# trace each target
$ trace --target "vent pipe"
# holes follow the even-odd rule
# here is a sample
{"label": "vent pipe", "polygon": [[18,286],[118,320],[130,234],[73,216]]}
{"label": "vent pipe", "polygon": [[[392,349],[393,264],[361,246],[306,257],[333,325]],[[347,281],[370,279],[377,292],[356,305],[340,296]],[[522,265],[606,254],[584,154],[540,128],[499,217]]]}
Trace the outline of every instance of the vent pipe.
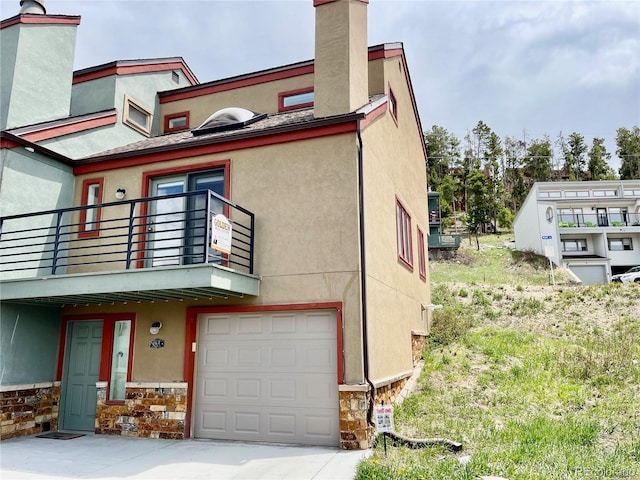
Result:
{"label": "vent pipe", "polygon": [[20,3],[21,8],[19,14],[37,14],[44,15],[46,14],[46,10],[44,6],[44,0],[21,0]]}

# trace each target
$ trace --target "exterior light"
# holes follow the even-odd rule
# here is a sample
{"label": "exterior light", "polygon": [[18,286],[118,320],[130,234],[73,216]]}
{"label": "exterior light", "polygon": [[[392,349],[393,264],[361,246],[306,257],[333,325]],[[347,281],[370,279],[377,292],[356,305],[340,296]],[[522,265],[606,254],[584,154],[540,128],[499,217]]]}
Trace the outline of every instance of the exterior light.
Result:
{"label": "exterior light", "polygon": [[115,193],[115,197],[116,199],[121,200],[125,197],[126,191],[124,188],[118,188]]}

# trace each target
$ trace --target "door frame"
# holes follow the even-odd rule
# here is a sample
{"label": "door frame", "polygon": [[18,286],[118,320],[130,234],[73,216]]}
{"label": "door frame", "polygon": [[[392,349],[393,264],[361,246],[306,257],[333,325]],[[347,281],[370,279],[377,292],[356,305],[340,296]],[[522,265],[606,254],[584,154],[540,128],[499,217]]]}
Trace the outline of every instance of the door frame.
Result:
{"label": "door frame", "polygon": [[[160,169],[144,171],[142,174],[141,198],[148,198],[150,194],[151,181],[158,177],[186,174],[209,170],[220,169],[224,169],[224,198],[231,199],[231,181],[230,177],[231,171],[231,159],[224,159],[196,164],[180,165],[172,167]],[[146,229],[143,228],[139,230],[139,242],[140,248],[137,254],[136,268],[144,268],[147,237]],[[149,213],[148,202],[141,202],[139,215],[144,219]]]}
{"label": "door frame", "polygon": [[[102,341],[98,382],[107,382],[107,396],[105,400],[105,404],[124,404],[124,400],[120,401],[114,401],[108,400],[111,368],[111,361],[113,346],[113,339],[115,322],[119,320],[131,320],[131,325],[129,351],[129,361],[127,367],[127,381],[131,381],[133,361],[136,317],[136,313],[130,312],[128,313],[117,313],[113,314],[105,313],[70,315],[62,315],[59,341],[58,354],[56,373],[56,380],[61,382],[60,392],[61,400],[63,399],[66,386],[63,381],[63,374],[66,366],[65,361],[70,347],[68,339],[69,322],[95,321],[103,321]],[[59,421],[62,421],[62,409],[59,412]]]}

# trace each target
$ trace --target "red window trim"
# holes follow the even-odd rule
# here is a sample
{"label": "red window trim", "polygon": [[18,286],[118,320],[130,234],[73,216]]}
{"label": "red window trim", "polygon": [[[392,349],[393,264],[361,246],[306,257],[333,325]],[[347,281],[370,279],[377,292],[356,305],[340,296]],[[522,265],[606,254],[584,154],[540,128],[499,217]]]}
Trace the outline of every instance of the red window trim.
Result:
{"label": "red window trim", "polygon": [[399,198],[396,196],[396,222],[397,244],[398,260],[411,271],[413,271],[413,255],[412,234],[411,217],[406,208]]}
{"label": "red window trim", "polygon": [[389,86],[389,111],[391,114],[391,116],[396,124],[397,127],[398,125],[398,105],[397,98],[393,92],[393,91],[390,85]]}
{"label": "red window trim", "polygon": [[[141,198],[145,198],[151,196],[149,191],[151,180],[154,178],[172,175],[184,174],[221,168],[224,169],[224,176],[225,180],[224,187],[224,198],[231,199],[231,192],[230,188],[231,184],[230,173],[231,159],[224,160],[212,161],[199,164],[191,164],[155,170],[144,171],[142,175],[142,183]],[[139,232],[139,245],[141,246],[136,264],[137,268],[143,268],[145,257],[146,230],[142,229]],[[143,219],[148,213],[148,203],[144,202],[140,204],[140,214]],[[229,217],[229,208],[225,203],[224,212],[225,216]]]}
{"label": "red window trim", "polygon": [[[190,128],[190,111],[186,111],[182,112],[179,112],[171,114],[164,115],[164,133],[174,132],[178,131],[187,130]],[[185,126],[169,128],[170,120],[181,117],[186,117],[186,122]]]}
{"label": "red window trim", "polygon": [[98,314],[66,315],[62,317],[59,342],[56,376],[56,381],[62,381],[67,342],[67,331],[69,322],[74,321],[102,320],[103,324],[100,365],[99,370],[98,381],[107,381],[107,390],[105,404],[118,405],[124,404],[124,400],[113,401],[108,399],[110,390],[111,363],[113,350],[113,337],[115,322],[119,320],[130,320],[131,324],[129,348],[129,359],[127,367],[127,382],[131,381],[134,347],[136,317],[135,313],[119,313],[115,314]]}
{"label": "red window trim", "polygon": [[306,87],[304,88],[281,92],[278,93],[278,111],[281,112],[295,110],[299,109],[313,106],[315,102],[307,102],[285,107],[284,104],[285,99],[289,97],[301,94],[314,92],[314,87]]}
{"label": "red window trim", "polygon": [[[81,209],[80,214],[78,232],[79,238],[95,237],[99,236],[101,213],[101,208],[96,208],[96,214],[94,223],[96,227],[90,230],[86,230],[87,218],[87,209]],[[86,179],[83,181],[82,188],[81,206],[87,206],[87,197],[90,185],[98,185],[98,197],[97,204],[101,204],[103,201],[103,194],[104,178],[95,178],[91,179]]]}
{"label": "red window trim", "polygon": [[425,240],[424,233],[420,226],[417,226],[418,251],[419,268],[419,272],[420,278],[425,282],[427,278],[426,273],[426,263]]}

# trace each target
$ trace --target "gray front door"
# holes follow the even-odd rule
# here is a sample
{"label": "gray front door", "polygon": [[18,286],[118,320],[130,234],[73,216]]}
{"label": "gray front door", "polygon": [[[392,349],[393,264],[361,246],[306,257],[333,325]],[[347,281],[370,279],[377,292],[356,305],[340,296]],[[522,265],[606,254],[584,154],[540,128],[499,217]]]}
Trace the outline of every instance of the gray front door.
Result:
{"label": "gray front door", "polygon": [[92,320],[90,321],[73,321],[68,323],[67,340],[67,350],[65,354],[65,365],[62,389],[63,407],[61,429],[91,431],[95,430],[95,421],[97,394],[96,383],[98,381],[101,356],[103,324],[102,320]]}

